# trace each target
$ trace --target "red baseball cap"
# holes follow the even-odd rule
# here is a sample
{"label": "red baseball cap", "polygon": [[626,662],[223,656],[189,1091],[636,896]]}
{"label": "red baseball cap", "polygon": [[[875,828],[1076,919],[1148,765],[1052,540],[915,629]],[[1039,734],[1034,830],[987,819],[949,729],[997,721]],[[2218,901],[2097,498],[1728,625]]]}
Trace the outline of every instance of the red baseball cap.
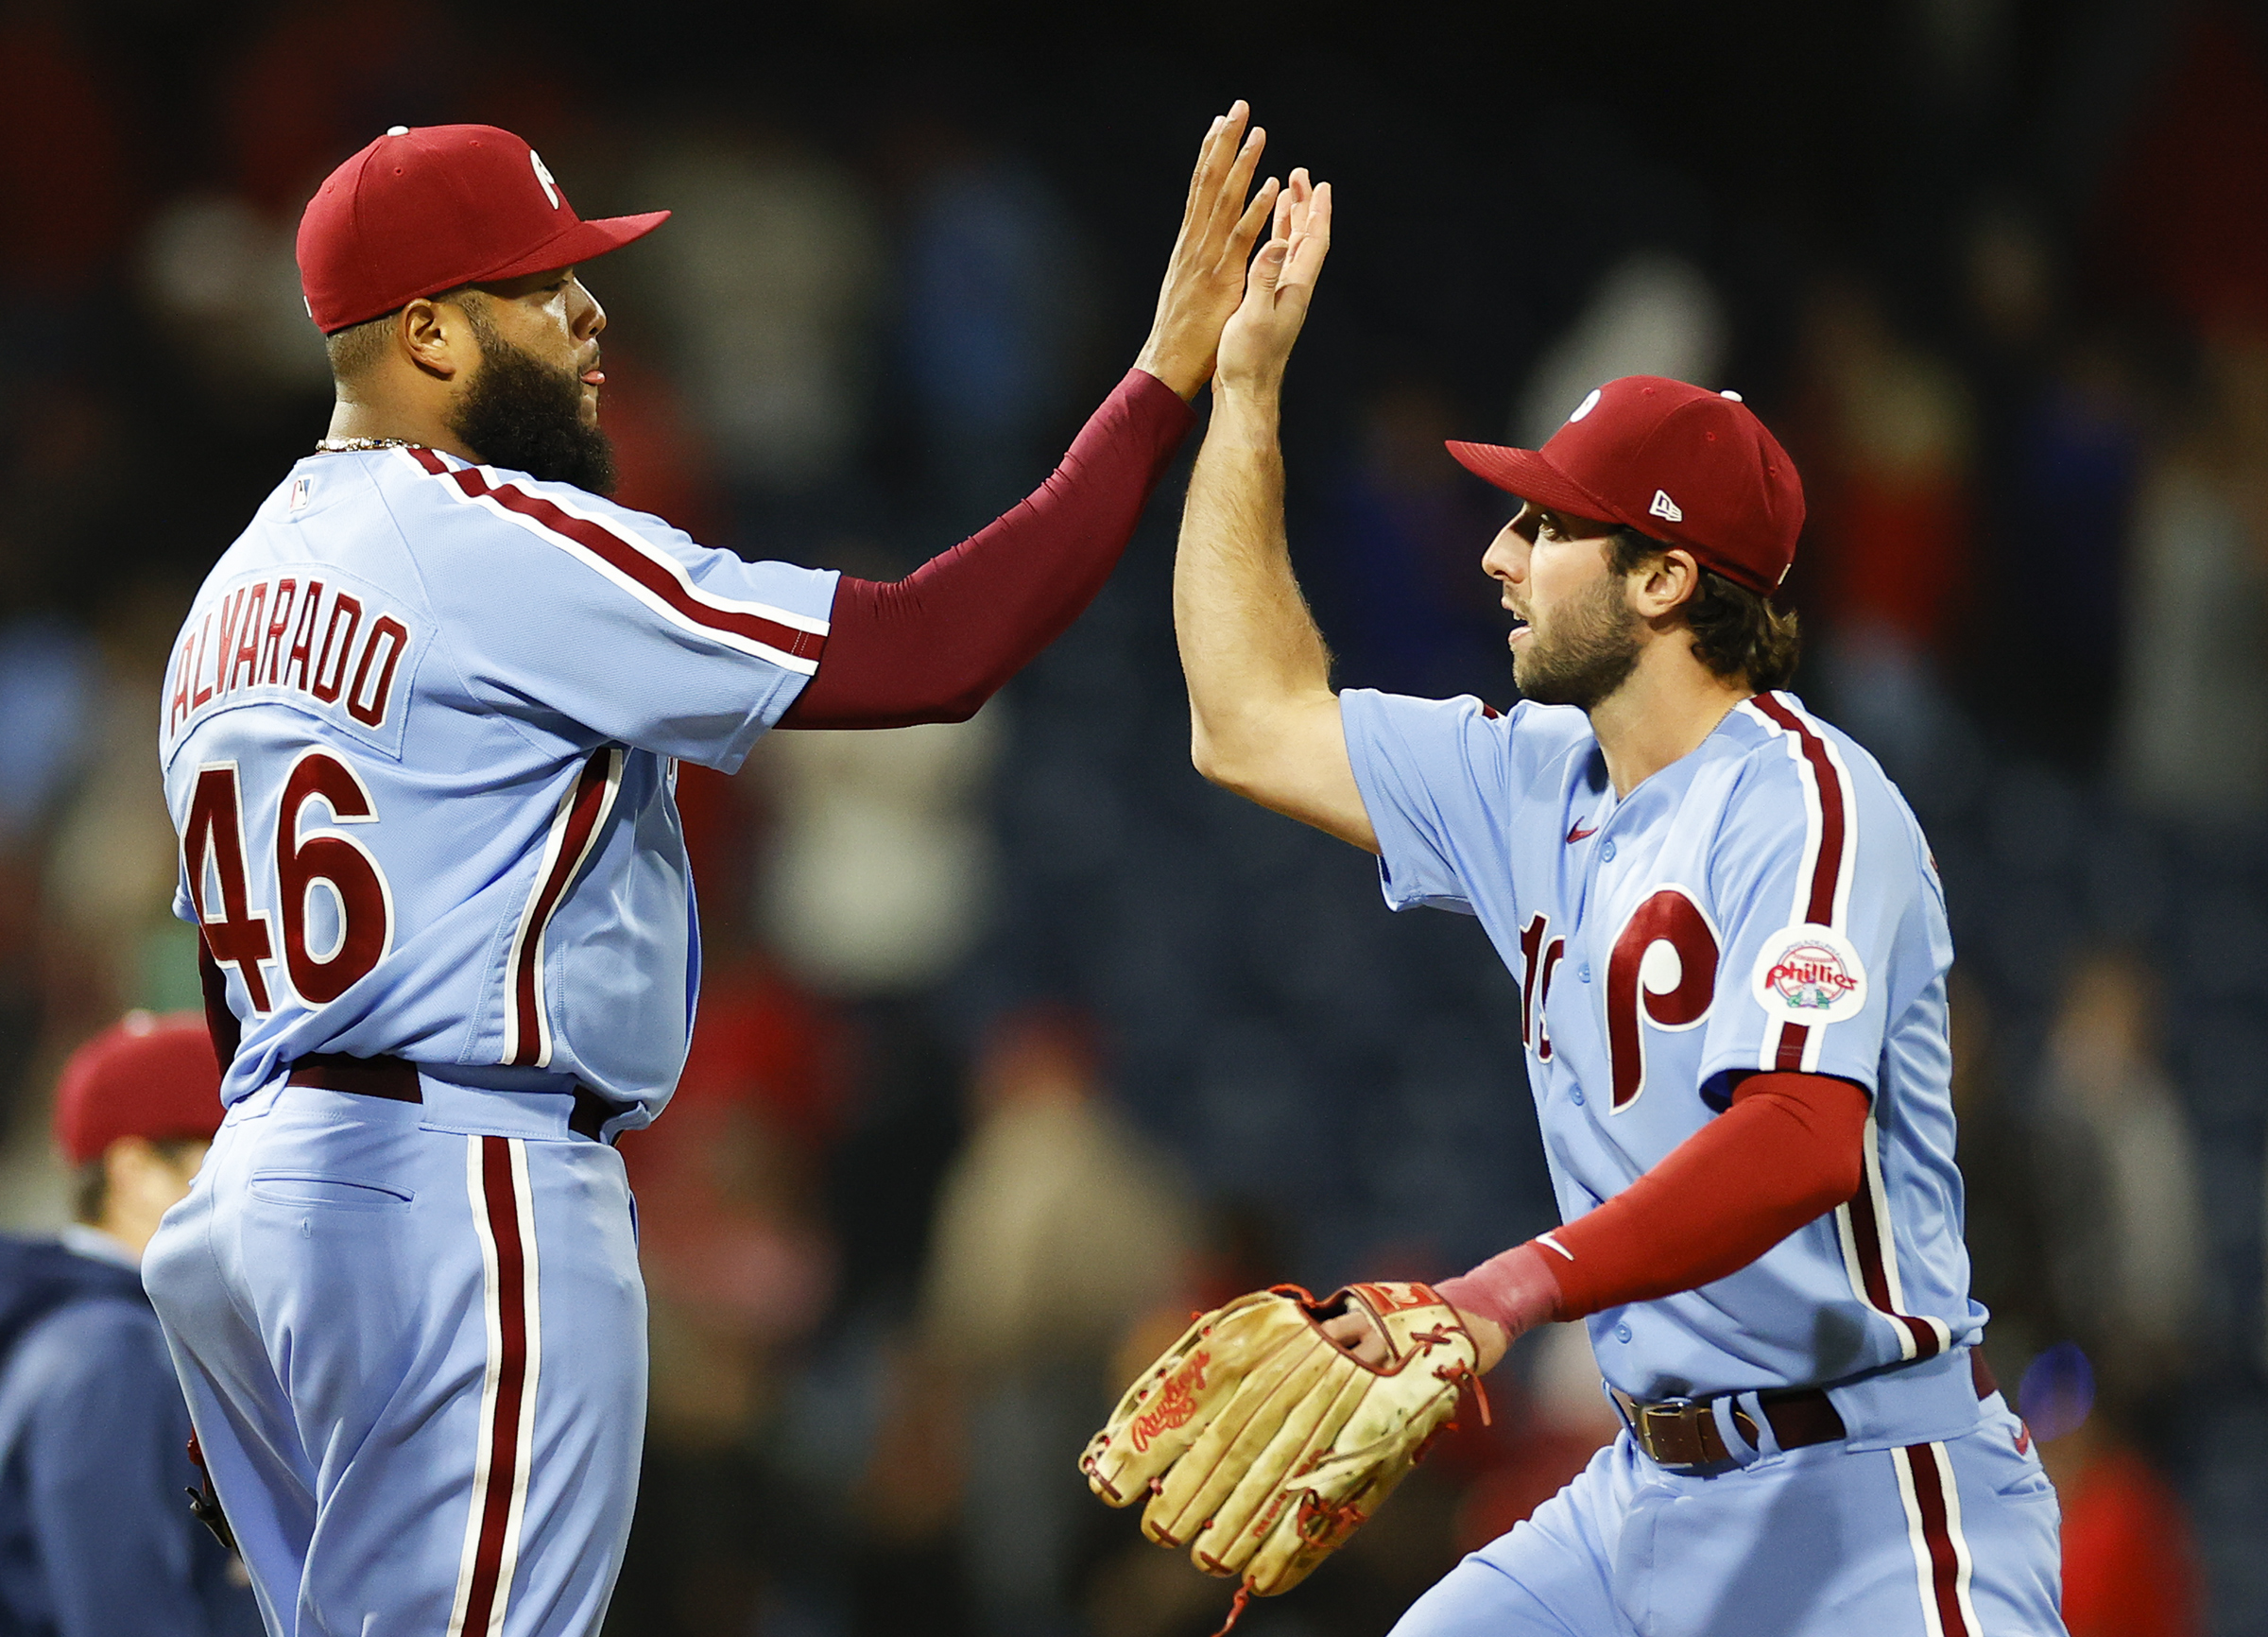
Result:
{"label": "red baseball cap", "polygon": [[1572,516],[1610,521],[1691,550],[1699,562],[1760,594],[1777,590],[1792,563],[1806,510],[1799,475],[1787,452],[1735,393],[1712,391],[1658,376],[1629,376],[1594,389],[1539,451],[1452,440],[1446,448],[1468,470],[1525,501]]}
{"label": "red baseball cap", "polygon": [[308,313],[325,335],[399,309],[411,301],[472,283],[500,281],[585,261],[639,238],[667,219],[668,211],[587,221],[578,217],[542,161],[524,139],[492,126],[457,125],[422,128],[395,127],[337,167],[308,202],[298,233],[297,254]]}
{"label": "red baseball cap", "polygon": [[201,1012],[184,1011],[160,1015],[138,1009],[77,1049],[64,1065],[56,1098],[53,1128],[59,1144],[75,1165],[99,1158],[115,1140],[130,1136],[151,1140],[213,1137],[221,1121],[220,1071]]}

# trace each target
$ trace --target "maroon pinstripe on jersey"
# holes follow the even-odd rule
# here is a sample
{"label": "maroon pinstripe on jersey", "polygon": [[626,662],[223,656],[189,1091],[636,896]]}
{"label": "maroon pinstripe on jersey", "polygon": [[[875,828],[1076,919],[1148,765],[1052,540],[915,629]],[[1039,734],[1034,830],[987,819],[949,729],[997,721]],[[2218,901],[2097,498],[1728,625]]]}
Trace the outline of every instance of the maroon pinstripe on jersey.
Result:
{"label": "maroon pinstripe on jersey", "polygon": [[1927,1637],[1981,1637],[1982,1628],[1975,1613],[1970,1590],[1973,1563],[1961,1522],[1958,1491],[1945,1444],[1932,1443],[1897,1448],[1892,1451],[1915,1555]]}
{"label": "maroon pinstripe on jersey", "polygon": [[552,1035],[543,992],[544,936],[552,918],[589,854],[619,793],[625,757],[620,748],[606,748],[593,752],[555,814],[542,864],[515,934],[508,968],[512,990],[505,1019],[506,1036],[502,1061],[516,1066],[549,1066]]}
{"label": "maroon pinstripe on jersey", "polygon": [[482,1248],[489,1349],[483,1383],[471,1498],[456,1593],[446,1637],[496,1637],[504,1629],[518,1558],[528,1484],[541,1349],[538,1255],[524,1140],[475,1133],[467,1137],[469,1190],[474,1229]]}
{"label": "maroon pinstripe on jersey", "polygon": [[[1847,917],[1849,873],[1855,848],[1854,802],[1848,772],[1815,726],[1779,695],[1755,695],[1746,704],[1785,735],[1801,770],[1808,817],[1806,849],[1791,920],[1842,936]],[[1859,1191],[1834,1215],[1852,1292],[1897,1326],[1902,1357],[1910,1360],[1933,1356],[1951,1346],[1950,1329],[1941,1318],[1907,1314],[1880,1156],[1878,1115],[1870,1111],[1864,1136],[1864,1161]],[[1781,1016],[1776,1019],[1777,1044],[1767,1042],[1768,1066],[1782,1072],[1810,1072],[1817,1066],[1817,1030]]]}
{"label": "maroon pinstripe on jersey", "polygon": [[[1751,701],[1767,719],[1794,737],[1809,774],[1808,786],[1815,795],[1817,813],[1812,831],[1802,917],[1808,922],[1840,929],[1842,921],[1839,887],[1844,878],[1849,807],[1847,775],[1833,764],[1822,736],[1776,696],[1768,693],[1756,695]],[[1782,1021],[1771,1066],[1782,1072],[1803,1072],[1812,1031],[1808,1025]]]}

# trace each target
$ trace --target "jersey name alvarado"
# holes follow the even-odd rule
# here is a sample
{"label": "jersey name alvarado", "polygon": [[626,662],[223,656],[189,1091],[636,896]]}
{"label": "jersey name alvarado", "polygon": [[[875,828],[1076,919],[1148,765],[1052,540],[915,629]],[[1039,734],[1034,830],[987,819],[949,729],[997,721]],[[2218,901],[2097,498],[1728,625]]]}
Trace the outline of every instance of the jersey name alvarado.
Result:
{"label": "jersey name alvarado", "polygon": [[262,699],[289,703],[335,716],[340,712],[367,732],[384,730],[394,692],[412,645],[409,624],[383,603],[385,594],[350,577],[312,566],[286,571],[270,571],[225,591],[185,634],[174,658],[168,690],[163,739],[170,746],[194,721],[213,711]]}

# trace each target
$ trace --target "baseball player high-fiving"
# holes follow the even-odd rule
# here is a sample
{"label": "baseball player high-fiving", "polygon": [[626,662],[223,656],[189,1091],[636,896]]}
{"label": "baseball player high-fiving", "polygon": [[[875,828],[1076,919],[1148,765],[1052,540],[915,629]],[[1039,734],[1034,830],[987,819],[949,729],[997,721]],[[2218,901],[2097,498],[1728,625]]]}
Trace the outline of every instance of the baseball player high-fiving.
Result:
{"label": "baseball player high-fiving", "polygon": [[[1378,854],[1390,906],[1438,905],[1479,917],[1516,979],[1528,1071],[1564,1225],[1439,1286],[1489,1367],[1519,1333],[1548,1320],[1583,1318],[1625,1431],[1570,1488],[1454,1570],[1403,1618],[1409,1637],[2059,1633],[2057,1505],[2038,1461],[1975,1351],[1986,1315],[1969,1297],[1949,1077],[1945,979],[1952,956],[1941,888],[1920,829],[1873,758],[1787,692],[1797,632],[1770,599],[1792,561],[1804,505],[1790,457],[1737,396],[1648,376],[1603,384],[1539,452],[1452,443],[1452,456],[1521,503],[1481,560],[1510,614],[1516,708],[1331,690],[1326,653],[1292,579],[1283,531],[1277,399],[1329,238],[1330,195],[1295,171],[1243,306],[1223,336],[1212,420],[1191,483],[1174,593],[1198,768],[1218,783]],[[1318,1326],[1368,1365],[1399,1368],[1373,1299],[1314,1314]],[[1311,1457],[1273,1451],[1318,1532],[1339,1526],[1297,1481]],[[1247,1408],[1238,1460],[1280,1404]],[[1174,1526],[1206,1541],[1195,1513]]]}
{"label": "baseball player high-fiving", "polygon": [[661,1111],[684,1059],[699,974],[690,880],[671,787],[679,759],[731,771],[768,727],[874,727],[964,718],[1077,615],[1107,577],[1185,429],[1276,188],[1246,203],[1263,141],[1238,104],[1205,138],[1147,347],[1042,488],[1009,515],[896,584],[738,558],[610,502],[599,348],[606,319],[578,268],[660,225],[662,214],[584,222],[527,143],[489,126],[393,129],[336,169],[306,208],[297,247],[309,313],[327,337],[338,395],[329,436],[284,479],[210,574],[177,641],[163,692],[161,756],[182,853],[178,910],[199,928],[228,1113],[201,1176],[151,1244],[146,1270],[208,1463],[272,1631],[310,1637],[587,1637],[603,1616],[632,1513],[645,1403],[645,1317],[629,1198],[612,1138]]}

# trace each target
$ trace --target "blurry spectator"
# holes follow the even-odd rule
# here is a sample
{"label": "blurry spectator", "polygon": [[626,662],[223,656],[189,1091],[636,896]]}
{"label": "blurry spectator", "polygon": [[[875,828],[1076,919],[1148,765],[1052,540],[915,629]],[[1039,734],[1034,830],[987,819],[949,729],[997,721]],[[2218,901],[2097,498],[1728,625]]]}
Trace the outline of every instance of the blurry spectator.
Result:
{"label": "blurry spectator", "polygon": [[[646,1275],[652,1347],[647,1443],[634,1527],[608,1630],[641,1637],[741,1637],[779,1597],[810,1528],[765,1452],[801,1351],[833,1301],[839,1256],[818,1215],[816,1163],[841,1098],[833,1020],[747,950],[731,916],[710,922],[698,1023],[667,1118],[620,1145],[639,1203],[641,1262]],[[688,769],[688,838],[704,857],[721,836],[714,809],[732,783],[706,769]]]}
{"label": "blurry spectator", "polygon": [[868,732],[800,732],[772,735],[758,748],[748,766],[772,797],[776,821],[761,893],[766,939],[801,981],[826,993],[850,996],[900,992],[935,981],[972,945],[989,908],[995,863],[983,806],[1000,743],[1002,706],[996,701],[970,721]]}
{"label": "blurry spectator", "polygon": [[2092,1418],[2078,1430],[2040,1449],[2061,1502],[2065,1622],[2070,1637],[2198,1637],[2204,1629],[2198,1618],[2197,1571],[2185,1509],[2166,1480],[2130,1446],[2111,1440],[2102,1418]]}
{"label": "blurry spectator", "polygon": [[2048,1043],[2039,1102],[2040,1168],[2051,1228],[2047,1240],[2052,1283],[2067,1329],[2093,1358],[2108,1396],[2123,1402],[2164,1384],[2186,1369],[2200,1283],[2202,1240],[2196,1160],[2186,1117],[2157,1057],[2156,988],[2142,961],[2122,950],[2100,950],[2081,957],[2066,982]]}
{"label": "blurry spectator", "polygon": [[1996,519],[1992,607],[1977,634],[1977,654],[1995,696],[1993,715],[2005,730],[2073,766],[2090,770],[2098,763],[2120,685],[2121,663],[2127,655],[2116,636],[2132,616],[2125,555],[2142,445],[2142,418],[2130,362],[2114,336],[2087,335],[2057,349],[2050,375],[2019,412]]}
{"label": "blurry spectator", "polygon": [[42,820],[86,755],[95,657],[83,632],[54,615],[34,615],[0,625],[0,720],[9,726],[0,739],[0,837],[12,842]]}
{"label": "blurry spectator", "polygon": [[1420,381],[1398,381],[1372,395],[1363,409],[1358,457],[1332,478],[1313,530],[1318,617],[1341,657],[1349,681],[1432,698],[1476,692],[1501,698],[1510,690],[1505,622],[1493,586],[1479,570],[1479,557],[1505,520],[1501,495],[1473,481],[1443,454],[1443,439],[1461,435],[1452,407],[1439,388]]}
{"label": "blurry spectator", "polygon": [[2260,510],[2268,496],[2268,328],[2224,330],[2204,350],[2204,396],[2180,436],[2150,463],[2134,513],[2130,567],[2119,609],[2122,685],[2117,720],[2117,767],[2127,795],[2152,816],[2211,827],[2268,812],[2268,524]]}
{"label": "blurry spectator", "polygon": [[851,175],[780,132],[719,121],[689,127],[657,150],[640,184],[670,201],[677,216],[643,255],[663,309],[679,381],[714,450],[722,474],[751,503],[818,502],[845,479],[867,427],[872,336],[882,275],[880,237],[872,203]]}
{"label": "blurry spectator", "polygon": [[1949,366],[1896,331],[1874,292],[1856,283],[1837,281],[1815,292],[1804,320],[1805,465],[1812,561],[1805,611],[1824,628],[1821,656],[1841,721],[1902,772],[1926,754],[1941,700],[1939,646],[1968,580],[1973,416],[1966,387]]}
{"label": "blurry spectator", "polygon": [[2035,209],[2005,198],[1991,198],[1980,208],[1966,246],[1965,284],[1971,318],[1989,354],[1984,372],[1989,378],[2024,369],[2036,370],[2057,311],[2059,280],[2055,253]]}
{"label": "blurry spectator", "polygon": [[1707,277],[1687,259],[1663,250],[1641,250],[1606,270],[1574,324],[1549,349],[1531,370],[1513,423],[1514,441],[1523,447],[1539,448],[1591,389],[1607,381],[1630,374],[1654,374],[1705,386],[1718,386],[1727,336],[1721,302]]}
{"label": "blurry spectator", "polygon": [[1956,964],[1948,984],[1958,1163],[1964,1185],[1964,1214],[1973,1294],[1991,1313],[1983,1346],[1998,1375],[2013,1383],[2023,1365],[2058,1332],[2055,1304],[2049,1287],[2041,1192],[2043,1180],[2033,1127],[2022,1108],[2015,1106],[2002,1073],[1993,1014],[1985,993],[1963,965]]}
{"label": "blurry spectator", "polygon": [[1147,1312],[1185,1282],[1193,1228],[1189,1207],[1174,1176],[1111,1108],[1101,1088],[1091,1026],[1081,1018],[1041,1010],[1014,1015],[994,1029],[977,1066],[975,1129],[944,1184],[922,1301],[924,1348],[966,1403],[968,1474],[961,1525],[966,1570],[984,1632],[1007,1637],[1063,1630],[1071,1620],[1069,1577],[1074,1537],[1091,1503],[1072,1459],[1109,1405],[1105,1367],[1127,1315]]}
{"label": "blurry spectator", "polygon": [[9,1630],[51,1637],[209,1637],[259,1631],[258,1611],[241,1567],[190,1513],[182,1491],[201,1480],[189,1456],[190,1421],[158,1323],[141,1288],[138,1261],[163,1213],[185,1196],[220,1119],[219,1071],[200,1015],[134,1013],[80,1049],[66,1065],[57,1097],[55,1137],[79,1175],[77,1218],[55,1242],[0,1240],[0,1611]]}
{"label": "blurry spectator", "polygon": [[0,366],[0,566],[9,586],[6,607],[27,612],[73,597],[109,593],[120,554],[106,501],[135,463],[137,455],[117,405],[76,371],[9,377],[8,359]]}
{"label": "blurry spectator", "polygon": [[916,166],[906,233],[902,343],[927,455],[928,500],[955,530],[974,529],[1022,496],[1043,461],[1053,419],[1062,409],[1080,291],[1075,229],[1040,176],[1016,159],[986,148],[943,122],[924,121],[903,131],[900,142]]}
{"label": "blurry spectator", "polygon": [[714,1095],[672,1102],[670,1122],[640,1136],[635,1146],[642,1262],[647,1274],[654,1339],[651,1417],[656,1439],[681,1448],[716,1447],[746,1439],[769,1404],[775,1350],[810,1333],[826,1313],[833,1292],[833,1254],[813,1215],[809,1156],[771,1129],[757,1106]]}
{"label": "blurry spectator", "polygon": [[640,1250],[648,1288],[651,1357],[647,1437],[636,1519],[608,1629],[648,1637],[735,1637],[753,1628],[789,1562],[799,1531],[789,1491],[767,1468],[764,1436],[777,1417],[794,1349],[816,1330],[833,1298],[835,1256],[815,1212],[811,1156],[766,1123],[759,1104],[712,1093],[673,1102],[668,1118],[623,1145],[639,1198]]}
{"label": "blurry spectator", "polygon": [[2040,1456],[2056,1488],[2062,1516],[2063,1612],[2070,1637],[2198,1637],[2198,1574],[2184,1507],[2166,1481],[2119,1435],[2112,1414],[2095,1414],[2093,1374],[2083,1351],[2066,1342],[2046,1350],[2025,1371],[2019,1393],[2025,1423],[2040,1442]]}
{"label": "blurry spectator", "polygon": [[155,577],[120,588],[99,627],[99,667],[91,666],[80,714],[84,773],[54,825],[44,864],[49,923],[73,964],[83,998],[65,996],[48,1029],[72,1039],[124,1005],[167,1009],[202,1005],[194,931],[170,912],[180,870],[178,842],[148,757],[157,724],[159,686],[168,643],[186,601],[185,587]]}
{"label": "blurry spectator", "polygon": [[308,402],[318,407],[330,389],[331,375],[320,336],[305,317],[294,248],[295,219],[287,214],[266,215],[240,196],[180,195],[165,203],[147,227],[141,255],[144,299],[162,328],[196,369],[215,408],[233,414],[262,401]]}

